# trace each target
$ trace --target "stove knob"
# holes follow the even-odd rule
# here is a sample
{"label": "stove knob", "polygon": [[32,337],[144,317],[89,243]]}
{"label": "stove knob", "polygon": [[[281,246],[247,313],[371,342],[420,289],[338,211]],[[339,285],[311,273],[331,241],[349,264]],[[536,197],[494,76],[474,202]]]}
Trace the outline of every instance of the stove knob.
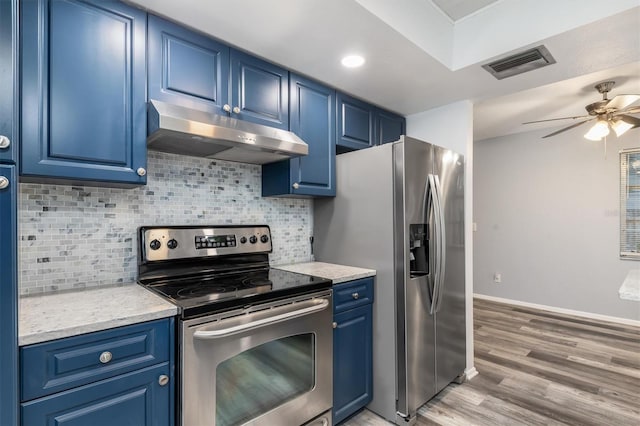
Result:
{"label": "stove knob", "polygon": [[260,241],[263,243],[267,243],[269,241],[269,237],[267,235],[263,235],[260,237]]}
{"label": "stove knob", "polygon": [[255,244],[257,241],[257,237],[254,235],[252,235],[249,240],[251,244]]}
{"label": "stove knob", "polygon": [[247,238],[244,236],[240,238],[240,242],[241,244],[245,244],[247,242]]}
{"label": "stove knob", "polygon": [[157,250],[161,247],[161,243],[159,240],[155,239],[150,242],[150,248],[153,250]]}
{"label": "stove knob", "polygon": [[167,243],[167,247],[170,249],[174,249],[178,246],[178,242],[174,239],[170,239]]}

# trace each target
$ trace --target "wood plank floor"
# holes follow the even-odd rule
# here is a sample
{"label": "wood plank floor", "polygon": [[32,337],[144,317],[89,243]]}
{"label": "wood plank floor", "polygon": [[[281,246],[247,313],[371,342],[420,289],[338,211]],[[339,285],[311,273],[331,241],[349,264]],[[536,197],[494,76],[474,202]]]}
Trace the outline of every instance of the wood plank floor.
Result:
{"label": "wood plank floor", "polygon": [[[461,385],[451,384],[432,400],[420,408],[417,420],[418,425],[555,425],[640,426],[640,328],[482,300],[474,299],[475,366],[480,374],[470,381]],[[371,412],[365,410],[343,423],[347,426],[380,426],[390,424]]]}

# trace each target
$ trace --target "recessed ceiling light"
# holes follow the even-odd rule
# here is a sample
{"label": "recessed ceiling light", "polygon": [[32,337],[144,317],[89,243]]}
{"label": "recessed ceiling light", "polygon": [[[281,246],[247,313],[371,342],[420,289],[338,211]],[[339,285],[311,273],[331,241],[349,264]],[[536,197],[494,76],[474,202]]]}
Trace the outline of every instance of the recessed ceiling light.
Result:
{"label": "recessed ceiling light", "polygon": [[348,68],[354,68],[362,66],[365,62],[365,58],[359,55],[349,55],[344,57],[343,57],[341,61],[342,65]]}

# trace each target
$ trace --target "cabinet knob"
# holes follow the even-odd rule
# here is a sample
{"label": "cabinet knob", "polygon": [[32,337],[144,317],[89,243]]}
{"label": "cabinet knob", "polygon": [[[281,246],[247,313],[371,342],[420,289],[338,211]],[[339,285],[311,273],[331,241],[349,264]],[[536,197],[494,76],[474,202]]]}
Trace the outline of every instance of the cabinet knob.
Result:
{"label": "cabinet knob", "polygon": [[225,112],[230,112],[231,110],[231,106],[227,104],[224,104],[222,108]]}
{"label": "cabinet knob", "polygon": [[299,188],[299,184],[296,182],[297,183],[293,183],[292,187],[294,188],[292,189],[297,189]]}
{"label": "cabinet knob", "polygon": [[233,109],[233,113],[238,114],[241,112],[240,108],[237,106],[236,105]]}
{"label": "cabinet knob", "polygon": [[4,176],[0,176],[0,191],[1,189],[5,189],[8,187],[9,187],[10,182],[8,178]]}
{"label": "cabinet knob", "polygon": [[104,351],[106,352],[101,353],[99,359],[101,363],[105,364],[109,363],[112,359],[112,353],[108,351]]}
{"label": "cabinet knob", "polygon": [[357,292],[353,292],[355,293],[352,293],[352,298],[357,300],[358,298],[359,300],[359,294]]}
{"label": "cabinet knob", "polygon": [[332,324],[332,328],[335,329],[336,329],[338,325],[337,322],[333,322]]}
{"label": "cabinet knob", "polygon": [[145,168],[139,167],[136,172],[140,177],[147,175],[145,174],[147,173]]}
{"label": "cabinet knob", "polygon": [[164,386],[167,385],[169,381],[169,377],[166,375],[160,375],[158,379],[158,382],[160,386]]}
{"label": "cabinet knob", "polygon": [[8,137],[4,135],[0,135],[0,149],[5,149],[9,147],[11,143],[9,138]]}

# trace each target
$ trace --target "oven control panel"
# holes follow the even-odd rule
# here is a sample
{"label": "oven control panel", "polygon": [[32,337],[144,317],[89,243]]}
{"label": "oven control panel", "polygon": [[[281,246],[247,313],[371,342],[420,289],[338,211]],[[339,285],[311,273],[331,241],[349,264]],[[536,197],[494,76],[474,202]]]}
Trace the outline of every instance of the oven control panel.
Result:
{"label": "oven control panel", "polygon": [[182,259],[237,254],[268,253],[272,251],[272,246],[270,230],[266,224],[257,226],[185,227],[142,227],[139,232],[140,236],[141,251],[144,261],[158,261],[176,259]]}

